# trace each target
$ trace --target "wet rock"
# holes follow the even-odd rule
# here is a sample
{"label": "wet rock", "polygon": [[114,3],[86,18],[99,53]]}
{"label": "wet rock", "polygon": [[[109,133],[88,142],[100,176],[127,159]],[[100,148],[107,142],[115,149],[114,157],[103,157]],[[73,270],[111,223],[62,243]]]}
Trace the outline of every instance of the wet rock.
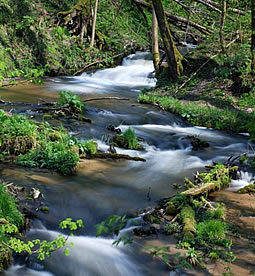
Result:
{"label": "wet rock", "polygon": [[195,151],[206,148],[210,147],[209,143],[205,141],[200,139],[196,136],[187,136],[187,138],[189,138],[191,142],[192,148],[192,150],[196,150]]}
{"label": "wet rock", "polygon": [[33,188],[32,188],[30,192],[30,196],[34,199],[32,200],[43,199],[44,197],[42,193],[41,193],[39,189]]}
{"label": "wet rock", "polygon": [[175,207],[173,202],[169,201],[165,206],[166,206],[165,213],[165,215],[175,215],[177,212],[178,211],[176,207]]}
{"label": "wet rock", "polygon": [[143,216],[143,220],[150,223],[160,224],[161,223],[161,219],[160,218],[155,216],[151,214],[146,214]]}
{"label": "wet rock", "polygon": [[146,225],[146,226],[139,228],[135,228],[133,231],[134,234],[138,236],[147,236],[155,234],[157,234],[157,231],[155,227],[153,226]]}
{"label": "wet rock", "polygon": [[107,128],[107,130],[114,132],[117,134],[121,134],[121,129],[119,128],[115,128],[115,126],[113,125],[108,125]]}
{"label": "wet rock", "polygon": [[11,265],[12,261],[12,251],[10,249],[1,247],[0,250],[0,271],[4,271],[5,270]]}
{"label": "wet rock", "polygon": [[49,211],[49,207],[45,206],[41,207],[40,206],[39,210],[45,213],[48,213]]}

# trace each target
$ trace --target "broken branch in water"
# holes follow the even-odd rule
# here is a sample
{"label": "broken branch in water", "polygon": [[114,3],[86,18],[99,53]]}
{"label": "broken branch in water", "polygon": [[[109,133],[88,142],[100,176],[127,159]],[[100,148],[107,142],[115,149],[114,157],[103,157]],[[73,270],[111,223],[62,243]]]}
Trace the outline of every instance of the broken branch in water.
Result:
{"label": "broken branch in water", "polygon": [[129,98],[125,98],[113,97],[102,97],[98,98],[94,98],[83,100],[83,102],[95,101],[100,100],[129,100]]}
{"label": "broken branch in water", "polygon": [[137,157],[133,157],[125,154],[109,153],[97,153],[92,155],[91,154],[91,158],[96,158],[109,159],[107,158],[112,159],[123,159],[127,160],[140,161],[144,162],[147,161],[143,158],[135,156]]}

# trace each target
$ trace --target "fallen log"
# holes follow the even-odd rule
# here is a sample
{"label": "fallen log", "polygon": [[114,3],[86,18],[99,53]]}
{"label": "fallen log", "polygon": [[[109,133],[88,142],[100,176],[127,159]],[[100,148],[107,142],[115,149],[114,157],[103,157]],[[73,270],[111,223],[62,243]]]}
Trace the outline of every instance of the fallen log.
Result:
{"label": "fallen log", "polygon": [[[220,8],[221,6],[221,4],[210,0],[202,0],[204,1],[198,0],[194,0],[198,2],[203,2],[211,5],[212,6],[217,7],[215,8]],[[228,8],[228,10],[232,11],[234,13],[242,15],[246,15],[247,12],[234,8]]]}
{"label": "fallen log", "polygon": [[182,209],[180,213],[180,216],[182,220],[184,225],[183,228],[183,240],[187,242],[192,241],[194,238],[194,234],[196,233],[196,229],[195,227],[196,223],[195,216],[195,212],[190,205],[185,205]]}
{"label": "fallen log", "polygon": [[[210,3],[206,1],[200,0],[194,0],[199,3],[200,3],[205,6],[221,14],[223,12],[219,9],[214,5],[213,5]],[[231,21],[236,22],[236,21],[237,20],[232,17],[228,15],[227,14],[227,19],[228,17]]]}
{"label": "fallen log", "polygon": [[217,187],[216,183],[212,183],[214,182],[210,183],[206,183],[201,185],[187,190],[181,193],[182,194],[184,195],[195,196],[206,193],[213,191],[217,189]]}
{"label": "fallen log", "polygon": [[[196,29],[202,33],[207,35],[213,33],[213,31],[205,27],[191,21],[185,18],[179,17],[171,14],[167,12],[165,12],[166,17],[170,20],[170,22],[174,24],[176,21],[182,23],[186,25],[188,25]],[[148,10],[152,11],[152,6],[146,2],[142,0],[132,0],[133,2],[138,4],[145,8],[150,9]]]}
{"label": "fallen log", "polygon": [[135,157],[124,154],[110,153],[98,153],[91,155],[91,158],[96,158],[109,159],[107,158],[112,159],[123,159],[127,160],[140,161],[144,162],[147,161],[143,158],[135,156],[137,157]]}

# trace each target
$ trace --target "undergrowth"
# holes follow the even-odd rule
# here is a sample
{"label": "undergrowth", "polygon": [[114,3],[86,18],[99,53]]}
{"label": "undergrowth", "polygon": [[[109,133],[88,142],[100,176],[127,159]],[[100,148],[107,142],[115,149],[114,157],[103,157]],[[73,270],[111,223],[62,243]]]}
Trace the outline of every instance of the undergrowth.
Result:
{"label": "undergrowth", "polygon": [[138,100],[143,103],[156,103],[166,110],[170,112],[174,113],[180,116],[192,125],[197,126],[203,126],[209,128],[213,128],[218,130],[222,130],[232,132],[248,132],[247,124],[252,121],[254,121],[254,113],[250,114],[240,111],[235,110],[235,111],[226,108],[220,109],[204,106],[200,106],[194,103],[184,103],[179,100],[172,97],[168,97],[166,96],[162,97],[151,94],[147,95],[144,93],[140,94]]}
{"label": "undergrowth", "polygon": [[97,150],[97,144],[93,141],[82,142],[78,140],[61,127],[56,130],[47,123],[37,123],[23,116],[6,114],[3,110],[0,110],[0,120],[1,124],[0,131],[0,153],[7,155],[15,155],[15,163],[22,166],[46,168],[55,170],[63,174],[72,174],[79,160],[79,153],[88,154],[95,154]]}

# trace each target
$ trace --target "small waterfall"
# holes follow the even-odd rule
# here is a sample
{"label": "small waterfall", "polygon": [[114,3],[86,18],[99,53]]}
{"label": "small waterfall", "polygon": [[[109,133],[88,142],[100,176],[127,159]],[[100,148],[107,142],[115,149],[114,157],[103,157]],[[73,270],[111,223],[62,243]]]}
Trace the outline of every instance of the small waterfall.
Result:
{"label": "small waterfall", "polygon": [[99,70],[94,73],[84,73],[80,76],[74,77],[56,78],[52,81],[51,86],[54,90],[68,90],[72,91],[76,93],[87,94],[96,93],[103,94],[107,93],[112,92],[118,93],[120,89],[127,89],[133,91],[140,92],[141,89],[154,87],[156,83],[156,80],[153,75],[154,68],[151,54],[148,52],[139,52],[123,59],[122,65],[112,68],[107,69]]}
{"label": "small waterfall", "polygon": [[229,190],[233,191],[237,191],[237,190],[242,188],[252,183],[254,179],[252,174],[248,172],[240,171],[237,176],[239,178],[236,180],[232,180],[230,184]]}

